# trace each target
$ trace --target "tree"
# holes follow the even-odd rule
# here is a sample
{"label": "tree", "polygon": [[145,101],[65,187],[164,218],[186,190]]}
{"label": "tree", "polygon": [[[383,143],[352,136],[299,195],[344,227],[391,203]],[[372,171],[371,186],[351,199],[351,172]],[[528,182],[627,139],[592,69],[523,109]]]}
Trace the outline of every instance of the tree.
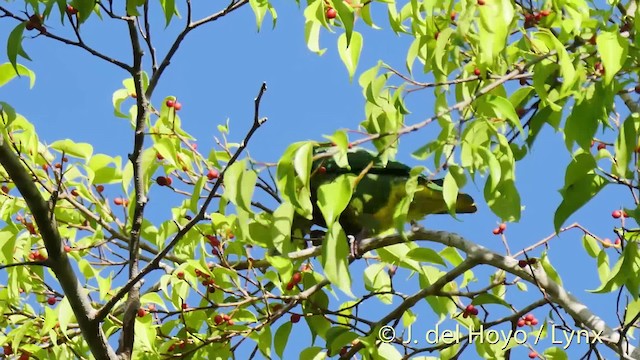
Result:
{"label": "tree", "polygon": [[[355,79],[365,37],[373,39],[374,18],[388,12],[384,27],[411,41],[401,58],[405,68],[389,65],[399,59],[392,53],[357,77],[364,99],[364,118],[358,131],[337,130],[323,140],[294,142],[277,161],[249,155],[255,135],[270,125],[263,113],[266,85],[257,86],[250,129],[239,139],[229,131],[237,122],[219,124],[215,147],[204,150],[187,131],[180,97],[158,95],[156,91],[184,41],[195,30],[252,8],[259,30],[268,12],[275,23],[276,10],[270,2],[237,0],[212,13],[192,3],[129,1],[125,3],[45,0],[0,5],[1,26],[12,26],[7,41],[7,63],[0,66],[0,87],[19,76],[35,81],[35,74],[23,62],[31,48],[49,42],[75,48],[128,75],[113,96],[114,116],[130,120],[132,144],[127,157],[95,152],[92,144],[66,139],[45,142],[36,127],[7,102],[0,102],[3,126],[0,151],[3,185],[0,265],[7,282],[0,288],[1,340],[6,358],[64,359],[281,357],[292,346],[303,360],[329,356],[395,359],[422,356],[500,358],[527,353],[531,359],[614,354],[627,359],[640,358],[631,339],[639,318],[637,232],[632,223],[640,223],[638,155],[640,151],[637,86],[637,11],[636,2],[589,5],[583,1],[530,3],[494,0],[427,2],[311,1],[304,4],[305,36],[309,50],[321,54],[320,37],[337,31],[337,50],[351,80]],[[349,258],[345,233],[336,218],[351,197],[355,180],[333,182],[318,200],[328,227],[320,242],[309,245],[291,233],[294,216],[311,217],[310,190],[315,145],[327,141],[330,155],[339,164],[352,146],[369,146],[382,163],[411,154],[418,163],[413,172],[443,178],[443,195],[451,210],[461,189],[483,188],[476,201],[500,220],[493,232],[505,246],[480,245],[486,234],[462,236],[430,226],[406,225],[407,201],[394,209],[395,232],[371,235],[357,244],[364,259]],[[564,145],[547,164],[559,164],[563,152],[570,157],[563,175],[550,172],[544,176],[564,182],[553,217],[535,217],[553,223],[554,234],[526,245],[509,240],[507,224],[526,220],[516,168],[553,140],[549,127],[561,136]],[[571,258],[587,254],[595,265],[575,264],[573,276],[594,267],[601,284],[589,294],[570,292],[550,260],[561,233],[580,232],[584,252],[574,243]],[[566,225],[582,207],[591,208],[604,188],[622,188],[613,202],[633,204],[613,211],[615,241],[597,234],[595,218]],[[115,57],[99,50],[84,37],[89,26],[105,26],[128,51]],[[585,304],[593,298],[614,300],[610,314],[598,314]],[[411,326],[426,328],[425,343],[405,341]],[[402,146],[412,132],[423,135],[413,149]],[[161,188],[167,199],[150,201],[150,191]],[[164,52],[157,48],[158,39],[174,36]],[[409,202],[416,186],[410,179],[406,189]],[[411,97],[415,93],[434,99],[432,104]],[[174,198],[170,213],[160,211]],[[533,310],[549,314],[538,320]],[[468,227],[472,214],[458,228]],[[317,140],[321,134],[303,134]]]}

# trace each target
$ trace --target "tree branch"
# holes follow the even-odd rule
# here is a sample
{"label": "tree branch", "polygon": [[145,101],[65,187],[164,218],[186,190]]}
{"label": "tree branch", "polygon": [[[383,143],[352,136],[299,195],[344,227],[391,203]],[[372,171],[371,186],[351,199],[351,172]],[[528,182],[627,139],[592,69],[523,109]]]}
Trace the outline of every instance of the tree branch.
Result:
{"label": "tree branch", "polygon": [[[130,234],[129,249],[129,280],[139,276],[140,234],[144,216],[144,209],[148,201],[145,191],[144,180],[144,174],[142,166],[142,151],[144,144],[146,120],[149,115],[149,103],[143,88],[143,74],[142,63],[143,51],[140,43],[136,25],[137,18],[133,17],[127,21],[133,52],[133,69],[132,74],[137,95],[137,114],[134,138],[134,150],[128,157],[133,166],[135,198],[134,210]],[[123,317],[123,327],[118,354],[127,358],[132,356],[135,335],[134,331],[137,312],[140,306],[140,282],[134,282],[128,292],[128,298]]]}
{"label": "tree branch", "polygon": [[116,360],[116,356],[100,326],[100,321],[96,321],[93,317],[95,310],[90,304],[90,300],[76,276],[65,251],[63,242],[58,229],[53,210],[41,195],[30,174],[23,166],[18,155],[12,149],[8,143],[8,137],[4,136],[0,140],[0,162],[20,192],[32,214],[37,225],[48,253],[46,264],[53,272],[58,280],[63,291],[78,322],[79,326],[94,357],[101,360]]}
{"label": "tree branch", "polygon": [[220,174],[217,180],[208,196],[205,200],[199,211],[193,219],[182,228],[178,232],[168,245],[155,256],[137,275],[133,277],[108,301],[98,311],[96,317],[102,319],[107,316],[109,312],[115,305],[127,292],[147,274],[158,268],[160,262],[175,246],[197,223],[205,218],[206,212],[209,205],[214,198],[217,190],[223,182],[226,171],[238,158],[247,145],[250,140],[259,127],[266,122],[266,118],[259,118],[259,109],[261,100],[263,95],[266,90],[266,83],[263,83],[254,102],[255,113],[254,114],[253,125],[236,151]]}

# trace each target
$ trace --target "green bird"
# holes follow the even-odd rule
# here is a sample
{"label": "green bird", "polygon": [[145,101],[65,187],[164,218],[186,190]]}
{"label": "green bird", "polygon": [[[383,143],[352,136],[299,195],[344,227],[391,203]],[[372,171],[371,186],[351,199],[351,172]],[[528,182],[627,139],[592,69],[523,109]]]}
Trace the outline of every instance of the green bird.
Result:
{"label": "green bird", "polygon": [[[297,223],[302,225],[306,221],[309,230],[313,224],[326,228],[326,222],[317,204],[318,188],[322,185],[332,182],[340,175],[351,174],[358,176],[369,166],[368,170],[358,181],[346,209],[341,213],[339,221],[346,234],[351,237],[352,255],[356,255],[354,251],[354,242],[362,238],[379,234],[395,228],[394,214],[398,205],[406,195],[406,184],[410,177],[411,167],[392,160],[384,165],[374,153],[362,148],[354,148],[347,152],[348,167],[340,167],[332,157],[317,159],[312,166],[312,175],[310,180],[311,200],[314,206],[312,220],[303,219],[297,219]],[[418,188],[409,207],[406,222],[418,221],[431,214],[447,214],[448,210],[442,192],[443,179],[431,180],[421,174],[418,178]],[[467,194],[458,193],[455,213],[473,213],[477,211],[473,198]],[[323,153],[326,149],[320,149],[315,155]],[[311,231],[302,231],[308,234]]]}

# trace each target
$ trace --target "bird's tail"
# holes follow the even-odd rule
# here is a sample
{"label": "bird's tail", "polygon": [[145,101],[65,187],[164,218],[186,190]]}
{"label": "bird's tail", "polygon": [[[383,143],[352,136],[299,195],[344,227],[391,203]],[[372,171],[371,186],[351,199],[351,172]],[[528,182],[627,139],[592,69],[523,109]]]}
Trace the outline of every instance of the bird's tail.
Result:
{"label": "bird's tail", "polygon": [[457,198],[456,205],[456,213],[475,213],[477,210],[477,208],[473,198],[469,194],[460,193]]}

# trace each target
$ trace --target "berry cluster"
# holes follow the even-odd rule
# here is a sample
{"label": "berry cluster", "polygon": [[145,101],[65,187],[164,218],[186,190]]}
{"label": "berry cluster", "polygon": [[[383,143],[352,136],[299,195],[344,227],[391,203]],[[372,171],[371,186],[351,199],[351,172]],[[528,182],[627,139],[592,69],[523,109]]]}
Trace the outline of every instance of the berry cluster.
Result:
{"label": "berry cluster", "polygon": [[287,290],[290,291],[302,280],[302,274],[299,272],[295,272],[292,277],[290,281],[288,283],[286,287]]}
{"label": "berry cluster", "polygon": [[543,10],[539,11],[541,12],[533,13],[525,13],[525,20],[524,24],[525,28],[528,28],[533,27],[539,23],[542,19],[543,18],[549,16],[551,13],[551,11],[547,9]]}
{"label": "berry cluster", "polygon": [[538,319],[532,314],[530,313],[518,320],[517,325],[519,327],[524,327],[525,325],[530,326],[534,326],[538,324],[539,323]]}
{"label": "berry cluster", "polygon": [[618,219],[622,217],[625,218],[629,218],[629,216],[626,211],[622,210],[615,210],[612,212],[612,216],[614,219]]}
{"label": "berry cluster", "polygon": [[492,232],[493,232],[494,235],[499,235],[503,234],[507,227],[506,223],[501,223],[498,227],[494,228]]}
{"label": "berry cluster", "polygon": [[166,103],[165,103],[168,108],[172,108],[176,110],[177,111],[181,110],[182,106],[183,105],[179,102],[175,100],[171,100],[167,100]]}
{"label": "berry cluster", "polygon": [[216,314],[214,317],[214,322],[216,326],[219,326],[226,322],[229,325],[234,325],[233,319],[227,314]]}
{"label": "berry cluster", "polygon": [[479,312],[477,308],[474,305],[470,304],[468,305],[467,305],[462,314],[464,318],[470,317],[477,316]]}
{"label": "berry cluster", "polygon": [[524,268],[528,266],[529,265],[533,265],[537,263],[537,259],[535,258],[531,258],[527,259],[523,259],[518,261],[518,263],[519,267]]}

